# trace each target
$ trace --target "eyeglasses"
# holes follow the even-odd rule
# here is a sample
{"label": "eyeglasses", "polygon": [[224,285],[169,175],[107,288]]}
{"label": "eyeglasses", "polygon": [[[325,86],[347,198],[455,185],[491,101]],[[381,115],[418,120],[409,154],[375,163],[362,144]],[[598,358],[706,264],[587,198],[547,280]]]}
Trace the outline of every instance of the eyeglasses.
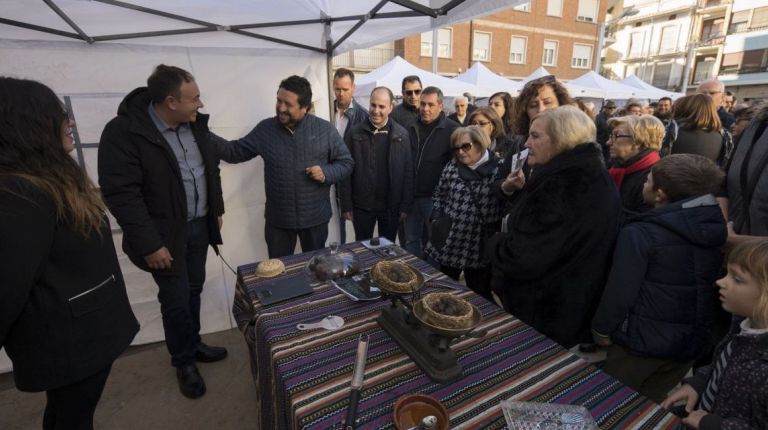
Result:
{"label": "eyeglasses", "polygon": [[404,90],[403,93],[408,96],[417,96],[421,94],[422,90],[421,89],[418,89],[414,90]]}
{"label": "eyeglasses", "polygon": [[453,146],[454,153],[455,152],[457,152],[461,151],[466,152],[470,150],[472,148],[473,144],[471,143],[464,143],[459,146]]}
{"label": "eyeglasses", "polygon": [[469,124],[475,126],[485,126],[491,124],[491,122],[489,121],[473,121]]}
{"label": "eyeglasses", "polygon": [[609,135],[609,139],[614,140],[616,140],[620,138],[632,138],[632,135],[620,134],[613,133]]}

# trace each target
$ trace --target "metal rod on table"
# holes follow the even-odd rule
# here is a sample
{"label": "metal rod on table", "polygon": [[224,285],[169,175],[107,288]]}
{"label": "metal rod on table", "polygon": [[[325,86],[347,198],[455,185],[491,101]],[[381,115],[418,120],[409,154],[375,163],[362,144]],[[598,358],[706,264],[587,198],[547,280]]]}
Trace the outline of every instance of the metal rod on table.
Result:
{"label": "metal rod on table", "polygon": [[347,415],[345,426],[345,430],[351,430],[355,428],[355,423],[358,403],[363,384],[369,339],[369,335],[365,335],[365,339],[361,333],[359,339],[353,371],[352,380],[350,385],[349,408]]}

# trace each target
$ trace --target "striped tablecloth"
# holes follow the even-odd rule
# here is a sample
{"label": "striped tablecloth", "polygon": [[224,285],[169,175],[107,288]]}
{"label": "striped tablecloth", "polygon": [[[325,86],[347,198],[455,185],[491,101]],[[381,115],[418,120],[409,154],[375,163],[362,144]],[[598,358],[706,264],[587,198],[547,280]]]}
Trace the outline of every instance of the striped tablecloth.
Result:
{"label": "striped tablecloth", "polygon": [[[478,306],[484,316],[479,328],[488,329],[488,334],[481,339],[470,338],[459,340],[452,347],[465,371],[461,378],[449,384],[434,383],[425,375],[376,322],[382,308],[389,305],[388,301],[353,302],[329,284],[313,284],[314,294],[268,307],[261,307],[251,289],[261,282],[277,282],[293,276],[305,276],[303,266],[311,255],[301,254],[282,259],[286,266],[286,273],[269,281],[254,277],[256,263],[238,267],[239,281],[234,307],[235,316],[249,346],[258,394],[262,429],[326,429],[339,427],[346,417],[350,381],[359,334],[368,334],[370,339],[364,385],[358,410],[358,428],[373,429],[393,428],[392,409],[396,398],[411,393],[426,393],[440,400],[449,411],[452,428],[479,429],[507,428],[499,403],[505,399],[583,405],[589,410],[601,429],[672,429],[678,420],[653,403],[547,338],[501,309],[443,276],[430,280],[424,291],[453,291]],[[339,315],[345,319],[345,327],[336,331],[317,330],[300,331],[295,328],[298,323],[318,321],[328,315]],[[359,254],[363,267],[369,267],[380,258],[357,243],[344,246]],[[405,259],[426,273],[438,273],[426,263],[411,256]]]}

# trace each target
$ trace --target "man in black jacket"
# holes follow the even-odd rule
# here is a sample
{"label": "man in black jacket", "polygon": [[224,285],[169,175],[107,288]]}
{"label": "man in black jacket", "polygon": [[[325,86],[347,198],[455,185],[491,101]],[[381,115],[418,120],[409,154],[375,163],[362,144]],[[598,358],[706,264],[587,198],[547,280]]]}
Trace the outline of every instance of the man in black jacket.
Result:
{"label": "man in black jacket", "polygon": [[176,368],[181,391],[186,397],[195,398],[202,396],[206,388],[194,361],[215,362],[226,357],[227,349],[204,345],[200,338],[200,296],[205,278],[205,264],[209,244],[218,252],[217,245],[222,243],[220,229],[224,208],[218,162],[214,147],[209,140],[208,117],[196,111],[203,106],[197,84],[190,73],[174,66],[159,65],[148,79],[148,87],[136,89],[126,96],[118,110],[118,115],[107,124],[101,136],[98,155],[99,183],[108,207],[123,230],[123,249],[136,266],[151,273],[159,288],[158,298],[160,302],[167,347],[172,357],[171,363]]}
{"label": "man in black jacket", "polygon": [[413,200],[413,163],[408,134],[405,128],[389,118],[394,98],[392,93],[387,87],[377,87],[371,93],[370,98],[369,119],[351,129],[345,139],[355,164],[352,176],[346,179],[340,186],[341,206],[344,217],[353,222],[356,240],[370,239],[377,222],[379,235],[385,237],[394,242],[399,222],[405,219]]}
{"label": "man in black jacket", "polygon": [[443,169],[452,156],[450,137],[459,124],[448,119],[443,111],[443,92],[438,88],[430,86],[422,91],[420,100],[419,119],[409,127],[409,132],[415,169],[414,178],[414,200],[413,209],[406,219],[405,231],[406,235],[406,249],[414,255],[421,257],[423,247],[428,239],[427,228],[432,210],[432,197]]}
{"label": "man in black jacket", "polygon": [[402,103],[395,107],[391,114],[392,119],[407,129],[410,125],[416,121],[419,115],[420,98],[422,91],[422,84],[418,75],[410,75],[403,78],[401,87],[402,93]]}

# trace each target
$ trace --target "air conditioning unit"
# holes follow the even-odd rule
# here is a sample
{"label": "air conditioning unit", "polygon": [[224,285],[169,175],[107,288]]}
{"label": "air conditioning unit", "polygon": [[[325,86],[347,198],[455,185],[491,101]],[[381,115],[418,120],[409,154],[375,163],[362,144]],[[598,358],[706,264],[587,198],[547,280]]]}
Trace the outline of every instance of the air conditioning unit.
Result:
{"label": "air conditioning unit", "polygon": [[594,18],[593,17],[585,16],[577,16],[577,21],[590,22],[594,22]]}

